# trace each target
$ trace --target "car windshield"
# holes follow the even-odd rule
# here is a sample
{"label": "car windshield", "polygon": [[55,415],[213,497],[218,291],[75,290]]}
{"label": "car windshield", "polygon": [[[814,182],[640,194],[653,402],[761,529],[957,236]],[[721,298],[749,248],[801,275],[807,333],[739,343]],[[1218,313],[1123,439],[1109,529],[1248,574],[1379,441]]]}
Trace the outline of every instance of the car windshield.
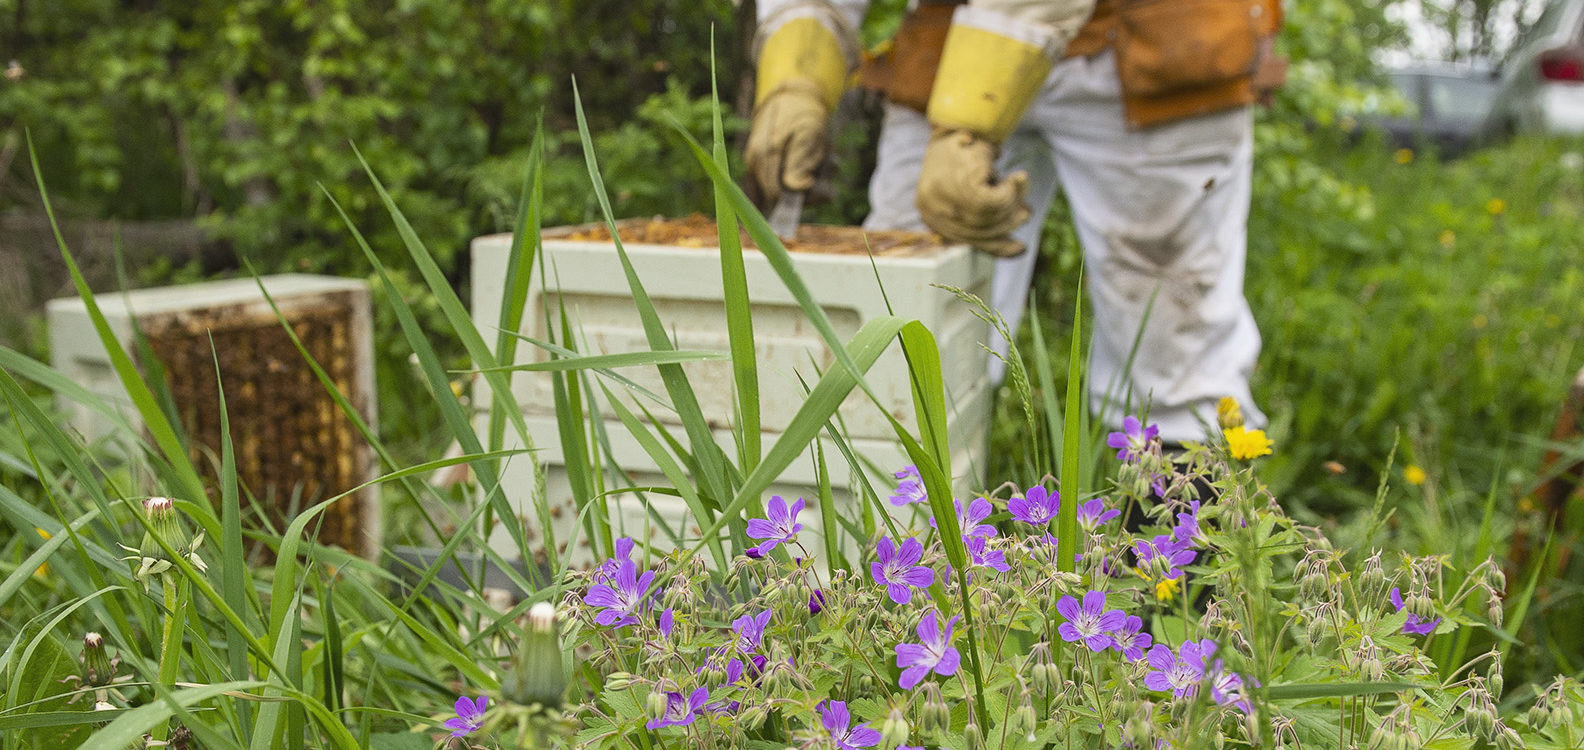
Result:
{"label": "car windshield", "polygon": [[1473,124],[1484,117],[1490,105],[1495,89],[1491,81],[1465,78],[1433,76],[1426,79],[1428,108],[1438,120]]}

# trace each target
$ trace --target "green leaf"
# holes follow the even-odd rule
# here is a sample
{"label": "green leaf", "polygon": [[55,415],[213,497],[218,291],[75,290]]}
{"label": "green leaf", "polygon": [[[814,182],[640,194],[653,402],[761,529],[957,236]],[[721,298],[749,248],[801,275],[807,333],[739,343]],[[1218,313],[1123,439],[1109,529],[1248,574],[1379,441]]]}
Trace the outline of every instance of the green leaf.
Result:
{"label": "green leaf", "polygon": [[1353,682],[1351,683],[1307,683],[1271,685],[1267,690],[1267,695],[1270,700],[1308,700],[1312,699],[1369,695],[1403,692],[1418,689],[1417,685],[1401,682]]}

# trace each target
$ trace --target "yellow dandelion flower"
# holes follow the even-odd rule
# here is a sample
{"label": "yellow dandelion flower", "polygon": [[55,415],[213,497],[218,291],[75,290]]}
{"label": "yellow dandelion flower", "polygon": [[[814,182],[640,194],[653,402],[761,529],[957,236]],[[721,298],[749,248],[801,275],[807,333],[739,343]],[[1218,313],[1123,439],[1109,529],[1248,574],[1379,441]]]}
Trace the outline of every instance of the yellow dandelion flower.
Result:
{"label": "yellow dandelion flower", "polygon": [[1142,568],[1134,567],[1133,572],[1144,581],[1152,586],[1154,594],[1157,600],[1163,602],[1170,602],[1180,590],[1181,584],[1180,579],[1167,579],[1153,580]]}
{"label": "yellow dandelion flower", "polygon": [[1231,454],[1234,459],[1246,461],[1272,453],[1272,443],[1267,437],[1263,430],[1247,430],[1242,425],[1223,430]]}
{"label": "yellow dandelion flower", "polygon": [[1413,464],[1409,464],[1404,470],[1404,478],[1409,484],[1416,485],[1420,485],[1426,480],[1427,476],[1426,472],[1420,466]]}
{"label": "yellow dandelion flower", "polygon": [[1504,213],[1506,209],[1506,205],[1503,199],[1497,198],[1491,198],[1485,205],[1487,212],[1494,216],[1498,216]]}
{"label": "yellow dandelion flower", "polygon": [[1526,513],[1532,512],[1535,508],[1535,504],[1532,498],[1528,496],[1525,496],[1519,499],[1518,505],[1519,511]]}
{"label": "yellow dandelion flower", "polygon": [[1438,237],[1438,242],[1444,247],[1450,247],[1456,242],[1456,235],[1452,230],[1446,229],[1441,232]]}
{"label": "yellow dandelion flower", "polygon": [[1471,326],[1477,330],[1486,328],[1488,324],[1488,317],[1483,313],[1477,313],[1471,320]]}
{"label": "yellow dandelion flower", "polygon": [[1219,401],[1217,407],[1217,414],[1218,422],[1223,429],[1241,426],[1243,421],[1239,405],[1235,398],[1228,396],[1224,396]]}
{"label": "yellow dandelion flower", "polygon": [[1394,155],[1394,159],[1397,164],[1404,165],[1410,164],[1414,158],[1414,153],[1411,149],[1405,148],[1401,148],[1396,151]]}

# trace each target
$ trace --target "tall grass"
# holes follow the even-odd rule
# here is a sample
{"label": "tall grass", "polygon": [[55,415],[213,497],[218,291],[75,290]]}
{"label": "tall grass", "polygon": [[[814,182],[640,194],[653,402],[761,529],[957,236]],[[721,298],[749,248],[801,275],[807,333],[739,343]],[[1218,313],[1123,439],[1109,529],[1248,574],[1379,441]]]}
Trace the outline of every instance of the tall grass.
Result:
{"label": "tall grass", "polygon": [[[14,558],[0,586],[8,645],[0,659],[8,683],[0,709],[0,748],[75,746],[91,733],[94,746],[123,747],[144,735],[168,741],[179,728],[210,748],[379,747],[407,729],[436,725],[426,706],[446,706],[459,689],[497,690],[497,661],[519,633],[518,619],[533,603],[559,599],[564,545],[586,540],[596,557],[615,554],[605,466],[610,453],[601,415],[609,411],[638,439],[690,509],[700,533],[687,538],[678,568],[692,555],[707,554],[719,575],[752,543],[744,531],[747,518],[763,514],[763,493],[811,444],[818,451],[828,556],[834,569],[859,567],[835,541],[838,526],[856,527],[858,514],[890,520],[872,486],[860,493],[868,508],[837,508],[824,464],[822,433],[857,467],[836,411],[854,390],[880,401],[864,376],[884,351],[899,346],[907,361],[919,433],[913,434],[882,408],[925,484],[946,552],[960,576],[968,566],[952,503],[946,400],[935,337],[920,321],[887,315],[869,321],[847,341],[841,339],[779,239],[728,174],[720,116],[708,149],[681,132],[687,147],[714,183],[730,352],[679,352],[622,247],[581,107],[577,111],[589,178],[652,349],[633,355],[583,354],[567,321],[549,342],[518,335],[530,286],[540,273],[543,155],[536,138],[524,175],[499,320],[474,321],[371,164],[363,162],[372,186],[450,330],[424,330],[400,293],[385,296],[461,456],[403,467],[278,315],[304,359],[379,457],[386,497],[434,531],[452,527],[435,562],[402,581],[392,568],[316,542],[312,532],[321,514],[357,491],[319,499],[277,531],[243,526],[251,489],[239,483],[231,437],[253,427],[222,421],[217,467],[195,465],[180,425],[170,420],[156,395],[163,387],[116,338],[58,232],[59,248],[148,440],[109,404],[14,349],[0,349],[0,393],[7,406],[1,461],[16,487],[0,486],[0,515],[12,529],[40,529],[38,538],[18,535],[4,545]],[[758,371],[739,227],[747,231],[832,354],[835,364],[813,376],[791,423],[769,446],[760,441]],[[531,544],[500,474],[505,461],[532,461],[535,447],[509,383],[515,370],[551,370],[560,435],[585,539],[557,540],[539,470],[530,510],[540,536]],[[702,358],[730,358],[733,375],[734,446],[718,445],[681,363]],[[529,595],[510,612],[486,607],[480,580],[464,577],[460,589],[441,580],[441,568],[463,551],[482,554]],[[129,453],[119,459],[81,444],[42,403],[46,395],[79,403],[116,424]],[[682,435],[666,434],[651,413],[633,414],[612,391],[637,388],[621,369],[657,369]],[[460,340],[484,386],[480,419],[450,387],[451,373],[430,341],[437,334]],[[122,660],[114,685],[71,685],[84,632],[101,632]],[[445,518],[446,500],[421,477],[459,463],[471,467],[478,489],[459,517]],[[521,573],[486,541],[501,524],[521,559],[545,556],[549,577]],[[348,217],[347,230],[382,284],[394,291],[390,270]],[[143,500],[157,496],[175,497],[181,520],[176,531],[145,512]],[[250,566],[244,554],[248,544],[263,544],[275,557],[273,567]],[[976,614],[938,585],[932,593],[942,611]],[[546,348],[548,363],[516,364],[520,346]],[[1077,422],[1067,419],[1068,454],[1079,455]],[[143,557],[169,569],[139,577]],[[49,211],[49,195],[35,161],[40,193]],[[978,680],[977,643],[968,658]],[[92,712],[96,699],[116,708]],[[1068,504],[1063,529],[1075,523]]]}

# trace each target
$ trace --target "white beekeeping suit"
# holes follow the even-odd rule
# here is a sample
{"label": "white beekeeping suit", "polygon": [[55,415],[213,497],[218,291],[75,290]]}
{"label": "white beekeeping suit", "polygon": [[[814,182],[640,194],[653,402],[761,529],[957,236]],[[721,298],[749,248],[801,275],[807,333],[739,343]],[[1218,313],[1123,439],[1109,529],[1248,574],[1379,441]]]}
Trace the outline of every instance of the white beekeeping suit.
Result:
{"label": "white beekeeping suit", "polygon": [[[888,104],[870,196],[869,228],[930,229],[998,256],[990,303],[1016,331],[1026,304],[1036,258],[1022,250],[1037,245],[1042,222],[1059,186],[1066,195],[1083,250],[1094,328],[1088,372],[1092,404],[1111,425],[1146,408],[1169,443],[1202,439],[1215,421],[1215,402],[1228,395],[1240,402],[1251,427],[1265,423],[1248,386],[1261,341],[1242,289],[1252,162],[1251,109],[1281,15],[1280,0],[1177,0],[1157,2],[1003,0],[969,3],[953,12],[924,109]],[[750,169],[766,194],[808,187],[823,150],[825,122],[857,50],[851,34],[866,3],[768,2],[761,7],[759,103],[747,155]],[[825,95],[817,107],[805,105],[798,129],[769,105],[777,86],[800,77],[799,87]],[[810,54],[807,40],[777,47],[780,14],[808,18],[807,37],[820,40],[827,52]],[[1002,364],[992,357],[990,374],[999,383]],[[992,347],[1005,354],[1007,343],[996,337]],[[765,83],[765,70],[785,72]]]}

